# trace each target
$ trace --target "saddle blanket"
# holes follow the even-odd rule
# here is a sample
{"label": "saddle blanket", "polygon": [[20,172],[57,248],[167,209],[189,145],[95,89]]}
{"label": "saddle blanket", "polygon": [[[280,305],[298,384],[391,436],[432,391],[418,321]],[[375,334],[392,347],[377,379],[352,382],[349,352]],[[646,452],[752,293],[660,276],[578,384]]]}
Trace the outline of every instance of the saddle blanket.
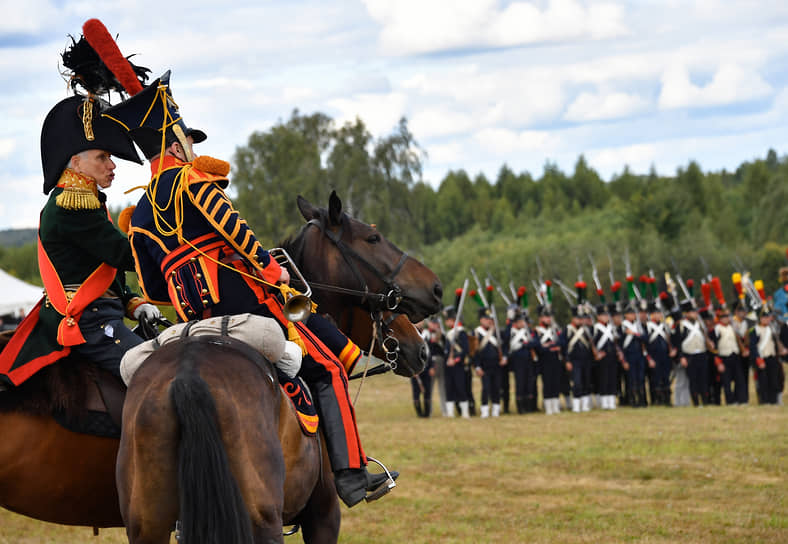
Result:
{"label": "saddle blanket", "polygon": [[176,324],[163,331],[158,337],[139,344],[124,354],[120,367],[122,380],[128,385],[139,367],[155,350],[164,345],[186,336],[207,335],[225,335],[244,342],[257,351],[274,364],[281,388],[292,402],[303,431],[310,436],[316,433],[318,425],[318,416],[309,396],[307,387],[297,378],[289,378],[276,364],[286,353],[286,339],[278,322],[271,318],[246,313],[229,316],[219,316],[197,321]]}

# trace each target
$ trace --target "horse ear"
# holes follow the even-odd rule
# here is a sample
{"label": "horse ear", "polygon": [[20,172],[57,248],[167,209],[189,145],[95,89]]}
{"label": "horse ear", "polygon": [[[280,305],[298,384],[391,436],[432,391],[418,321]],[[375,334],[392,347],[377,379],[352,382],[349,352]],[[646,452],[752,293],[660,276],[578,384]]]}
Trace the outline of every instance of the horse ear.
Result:
{"label": "horse ear", "polygon": [[297,199],[297,205],[302,215],[306,221],[310,221],[319,217],[319,209],[314,206],[302,196],[298,194]]}
{"label": "horse ear", "polygon": [[337,196],[336,191],[332,190],[332,192],[329,198],[329,218],[331,223],[338,226],[341,222],[342,212],[342,204],[341,199]]}

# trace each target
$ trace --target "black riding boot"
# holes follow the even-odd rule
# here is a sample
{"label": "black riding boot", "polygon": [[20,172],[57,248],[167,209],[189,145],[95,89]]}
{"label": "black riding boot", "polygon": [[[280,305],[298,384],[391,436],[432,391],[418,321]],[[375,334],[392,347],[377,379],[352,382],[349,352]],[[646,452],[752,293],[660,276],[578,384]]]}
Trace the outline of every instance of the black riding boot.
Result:
{"label": "black riding boot", "polygon": [[[373,492],[388,482],[388,476],[385,472],[381,473],[372,474],[368,472],[366,467],[358,469],[342,469],[334,473],[335,485],[338,495],[348,507],[352,507],[366,497],[368,492]],[[395,471],[390,471],[392,479],[397,479],[399,473]]]}

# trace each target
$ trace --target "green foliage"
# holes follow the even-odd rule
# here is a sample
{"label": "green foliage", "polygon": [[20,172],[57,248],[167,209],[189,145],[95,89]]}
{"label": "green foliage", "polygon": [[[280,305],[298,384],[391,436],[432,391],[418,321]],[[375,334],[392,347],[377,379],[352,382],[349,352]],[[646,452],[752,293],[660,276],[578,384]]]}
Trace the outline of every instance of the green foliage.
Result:
{"label": "green foliage", "polygon": [[[460,170],[448,171],[436,188],[422,181],[423,153],[403,118],[386,137],[374,138],[360,118],[337,127],[331,118],[321,113],[306,115],[294,110],[289,118],[262,132],[255,132],[234,154],[230,189],[235,205],[265,246],[273,246],[304,223],[294,203],[298,194],[323,207],[332,189],[337,191],[347,211],[362,220],[376,224],[387,237],[433,268],[445,284],[445,303],[452,304],[454,288],[461,285],[471,265],[483,275],[489,271],[503,286],[511,282],[529,287],[531,305],[536,305],[531,282],[539,277],[534,257],[538,256],[544,264],[544,277],[559,277],[571,287],[580,272],[589,286],[590,299],[595,300],[588,254],[593,255],[605,290],[609,289],[610,254],[615,279],[624,279],[624,253],[628,248],[633,274],[674,272],[671,260],[675,260],[685,278],[699,279],[707,272],[700,257],[729,290],[733,263],[742,263],[755,277],[764,279],[768,293],[777,289],[776,270],[787,261],[783,250],[788,244],[788,217],[782,206],[788,198],[788,160],[769,149],[764,159],[742,164],[735,172],[704,172],[698,163],[691,161],[672,176],[659,176],[653,169],[645,175],[635,174],[624,164],[621,172],[606,183],[581,154],[570,176],[548,161],[538,179],[527,172],[516,173],[504,163],[494,179]],[[33,244],[14,249],[13,233],[0,233],[0,267],[28,281],[39,282]],[[556,290],[555,303],[560,315],[568,306]]]}

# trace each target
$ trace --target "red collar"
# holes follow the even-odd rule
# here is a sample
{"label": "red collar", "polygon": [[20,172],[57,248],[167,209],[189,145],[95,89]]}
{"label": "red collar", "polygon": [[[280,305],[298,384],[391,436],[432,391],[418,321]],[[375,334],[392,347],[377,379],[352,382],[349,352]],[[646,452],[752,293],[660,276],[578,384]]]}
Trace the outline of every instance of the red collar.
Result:
{"label": "red collar", "polygon": [[159,159],[155,159],[150,163],[151,167],[152,176],[156,176],[161,171],[172,168],[184,166],[191,163],[182,161],[173,155],[164,155],[159,157]]}

